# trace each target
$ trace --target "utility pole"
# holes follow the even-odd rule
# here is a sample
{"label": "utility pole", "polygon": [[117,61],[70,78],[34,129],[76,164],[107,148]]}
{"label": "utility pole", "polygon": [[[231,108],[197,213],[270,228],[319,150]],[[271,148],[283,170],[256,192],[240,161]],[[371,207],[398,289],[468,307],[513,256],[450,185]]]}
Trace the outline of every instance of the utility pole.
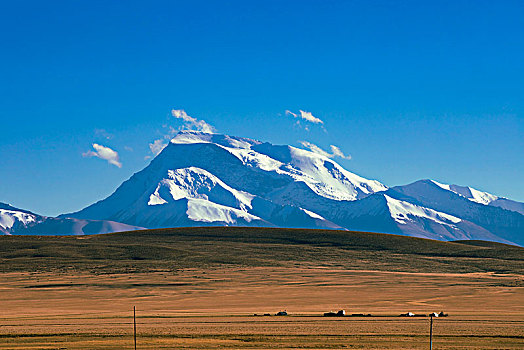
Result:
{"label": "utility pole", "polygon": [[433,331],[432,333],[433,323],[433,313],[431,313],[430,316],[430,350],[432,350],[432,335]]}
{"label": "utility pole", "polygon": [[134,348],[135,350],[137,349],[136,334],[136,308],[134,305],[133,309],[133,313],[134,329]]}

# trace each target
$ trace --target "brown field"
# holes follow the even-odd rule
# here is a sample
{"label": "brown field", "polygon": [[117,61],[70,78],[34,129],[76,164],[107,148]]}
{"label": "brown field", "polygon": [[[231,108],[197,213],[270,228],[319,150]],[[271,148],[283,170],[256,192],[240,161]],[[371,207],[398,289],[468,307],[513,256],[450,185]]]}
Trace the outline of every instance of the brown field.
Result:
{"label": "brown field", "polygon": [[[133,349],[132,307],[137,307],[137,349],[429,349],[429,321],[427,317],[406,318],[395,316],[408,311],[424,314],[444,310],[450,317],[436,319],[434,325],[434,349],[524,349],[524,248],[482,242],[446,243],[397,236],[333,231],[203,228],[196,229],[162,230],[84,237],[0,237],[0,349]],[[349,313],[373,314],[377,317],[319,317],[324,311],[344,309]],[[253,314],[273,313],[287,309],[289,316],[253,316]]]}

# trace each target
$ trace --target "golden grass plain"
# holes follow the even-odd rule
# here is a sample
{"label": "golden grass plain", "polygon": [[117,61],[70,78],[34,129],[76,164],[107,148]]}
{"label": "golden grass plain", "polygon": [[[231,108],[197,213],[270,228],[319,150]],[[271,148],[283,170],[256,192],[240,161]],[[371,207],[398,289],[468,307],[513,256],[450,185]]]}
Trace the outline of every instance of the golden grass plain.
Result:
{"label": "golden grass plain", "polygon": [[[349,245],[337,248],[306,242],[286,244],[285,249],[296,249],[295,253],[285,259],[278,257],[279,243],[272,242],[260,251],[237,239],[192,238],[183,243],[171,236],[157,238],[154,243],[202,252],[202,244],[209,248],[207,253],[216,258],[218,253],[209,247],[210,241],[215,241],[215,249],[236,255],[242,251],[257,259],[230,263],[215,262],[194,253],[190,259],[170,268],[154,259],[137,259],[135,251],[131,259],[124,255],[99,259],[84,253],[80,256],[74,242],[86,242],[78,238],[42,238],[37,244],[33,238],[10,238],[5,240],[1,254],[0,289],[0,349],[133,349],[133,305],[137,308],[137,349],[429,349],[429,320],[425,317],[406,318],[396,316],[407,311],[426,314],[433,311],[448,311],[449,317],[436,319],[434,325],[434,349],[524,349],[524,279],[519,248],[500,246],[502,262],[491,261],[493,253],[485,260],[487,268],[479,262],[474,269],[468,260],[474,259],[462,250],[451,260],[435,269],[432,261],[446,261],[447,257],[398,251],[386,251],[396,266],[381,262],[377,252],[359,242],[358,248],[351,250]],[[377,317],[322,317],[322,312],[344,309],[349,313],[373,314]],[[122,235],[105,238],[86,238],[100,243],[89,247],[88,251],[110,246],[108,239],[121,239]],[[253,316],[253,314],[273,313],[287,309],[289,316]],[[9,246],[25,250],[24,255],[13,256]],[[143,247],[153,243],[144,239],[137,243],[133,235],[133,243]],[[504,271],[489,271],[489,265],[504,266]],[[407,239],[413,245],[434,243]],[[303,254],[304,244],[316,253]],[[74,245],[67,255],[64,241]],[[49,252],[48,247],[57,247],[61,252]],[[427,265],[417,260],[423,258]],[[513,254],[510,260],[503,258]]]}

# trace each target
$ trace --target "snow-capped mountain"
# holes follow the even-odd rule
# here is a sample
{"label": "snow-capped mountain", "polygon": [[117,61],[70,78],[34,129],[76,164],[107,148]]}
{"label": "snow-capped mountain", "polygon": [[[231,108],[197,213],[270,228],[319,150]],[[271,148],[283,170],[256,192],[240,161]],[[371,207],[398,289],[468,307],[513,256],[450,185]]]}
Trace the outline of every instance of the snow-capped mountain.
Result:
{"label": "snow-capped mountain", "polygon": [[524,203],[513,201],[503,197],[499,197],[489,193],[480,191],[470,187],[451,184],[452,185],[443,184],[433,180],[429,180],[431,181],[443,189],[450,191],[460,195],[474,202],[486,205],[494,206],[524,214]]}
{"label": "snow-capped mountain", "polygon": [[[377,191],[382,191],[388,188],[377,181],[365,179],[347,171],[330,159],[308,151],[289,146],[277,146],[249,139],[221,135],[190,132],[180,132],[170,143],[148,166],[125,182],[108,198],[69,216],[75,217],[117,221],[139,226],[152,227],[191,226],[207,224],[220,225],[259,225],[297,227],[318,227],[341,228],[315,211],[315,206],[303,206],[313,197],[320,204],[325,202],[334,203],[359,199]],[[291,202],[280,199],[283,193],[294,191],[297,184],[303,187],[303,195],[295,195],[295,200]]]}
{"label": "snow-capped mountain", "polygon": [[457,240],[474,239],[494,241],[505,243],[513,243],[513,241],[495,235],[484,228],[469,221],[447,213],[432,209],[403,200],[396,199],[383,192],[373,194],[363,199],[348,203],[336,213],[336,217],[331,219],[336,223],[350,230],[389,233],[441,240]]}
{"label": "snow-capped mountain", "polygon": [[442,240],[479,239],[524,245],[524,204],[467,187],[443,184],[432,180],[422,180],[408,185],[389,188],[377,181],[363,178],[348,171],[331,159],[309,151],[285,145],[275,145],[245,138],[189,131],[179,133],[146,167],[121,185],[108,197],[78,212],[50,218],[0,204],[0,232],[7,234],[81,234],[110,232],[149,228],[218,225],[321,228],[341,229],[400,234]]}
{"label": "snow-capped mountain", "polygon": [[110,196],[78,212],[63,216],[86,220],[109,220],[135,226],[151,228],[184,226],[225,225],[330,228],[392,233],[443,240],[478,239],[524,244],[524,217],[519,210],[511,211],[503,206],[519,209],[522,204],[465,187],[441,184],[429,179],[389,189],[378,181],[365,179],[346,170],[331,159],[315,153],[290,146],[273,145],[250,139],[223,135],[187,131],[179,133],[149,165],[126,181]]}
{"label": "snow-capped mountain", "polygon": [[[500,207],[490,205],[482,204],[453,191],[448,189],[444,186],[432,180],[420,180],[411,184],[393,187],[385,192],[390,197],[449,214],[470,222],[490,232],[500,238],[491,240],[503,242],[508,241],[524,245],[524,215],[517,212],[504,209]],[[474,234],[479,231],[471,231]]]}
{"label": "snow-capped mountain", "polygon": [[43,216],[24,210],[16,208],[4,203],[0,203],[0,234],[6,234],[29,235],[77,235],[129,231],[143,228],[115,222],[102,220],[84,220],[73,218],[55,218]]}
{"label": "snow-capped mountain", "polygon": [[0,233],[9,234],[20,227],[25,227],[40,220],[39,216],[28,211],[21,210],[4,203],[0,203]]}

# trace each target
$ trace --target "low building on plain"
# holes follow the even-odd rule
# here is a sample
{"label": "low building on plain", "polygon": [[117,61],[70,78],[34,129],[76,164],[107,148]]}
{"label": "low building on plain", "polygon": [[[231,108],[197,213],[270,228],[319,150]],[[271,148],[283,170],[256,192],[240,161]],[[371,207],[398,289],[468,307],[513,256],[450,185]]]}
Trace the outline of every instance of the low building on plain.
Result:
{"label": "low building on plain", "polygon": [[415,315],[415,314],[411,312],[407,312],[407,313],[400,314],[399,316],[404,317],[414,317]]}
{"label": "low building on plain", "polygon": [[324,313],[324,316],[327,317],[342,317],[346,316],[346,311],[344,310],[340,310],[337,312],[332,311]]}

